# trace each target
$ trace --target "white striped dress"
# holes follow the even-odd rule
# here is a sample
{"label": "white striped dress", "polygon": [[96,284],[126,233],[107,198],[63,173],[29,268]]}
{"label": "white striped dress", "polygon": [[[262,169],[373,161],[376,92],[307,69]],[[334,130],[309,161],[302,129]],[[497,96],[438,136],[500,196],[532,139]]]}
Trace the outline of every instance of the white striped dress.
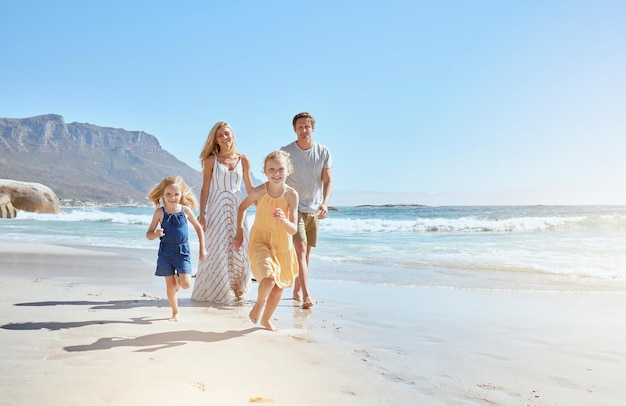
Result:
{"label": "white striped dress", "polygon": [[238,252],[233,248],[232,243],[236,231],[237,209],[243,198],[241,187],[243,179],[243,172],[241,158],[233,170],[229,170],[217,161],[216,157],[213,170],[207,204],[205,243],[207,254],[204,260],[199,263],[192,293],[192,300],[220,303],[228,303],[232,297],[231,292],[240,291],[245,293],[250,289],[251,281],[251,274],[249,260],[247,253],[249,235],[247,222],[244,218],[244,241]]}

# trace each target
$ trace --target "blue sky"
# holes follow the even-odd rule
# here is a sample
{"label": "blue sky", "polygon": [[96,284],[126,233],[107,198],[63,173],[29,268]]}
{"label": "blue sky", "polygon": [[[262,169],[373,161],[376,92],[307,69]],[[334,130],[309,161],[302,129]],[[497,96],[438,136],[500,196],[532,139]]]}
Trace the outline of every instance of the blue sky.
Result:
{"label": "blue sky", "polygon": [[66,121],[145,131],[157,137],[164,149],[199,170],[198,154],[213,123],[225,120],[233,125],[240,151],[250,156],[256,178],[262,179],[262,159],[269,152],[296,139],[290,122],[295,113],[307,110],[318,119],[314,139],[330,147],[335,163],[333,205],[412,203],[432,205],[519,204],[626,204],[626,1],[331,1],[303,2],[275,1],[105,1],[33,1],[3,3],[0,14],[0,117],[21,118],[51,113],[63,115]]}

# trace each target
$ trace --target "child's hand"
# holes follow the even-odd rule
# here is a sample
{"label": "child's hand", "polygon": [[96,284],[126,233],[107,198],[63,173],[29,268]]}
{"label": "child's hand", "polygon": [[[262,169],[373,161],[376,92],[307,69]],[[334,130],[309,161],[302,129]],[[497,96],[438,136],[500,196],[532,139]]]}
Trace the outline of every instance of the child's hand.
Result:
{"label": "child's hand", "polygon": [[164,229],[160,228],[156,230],[155,231],[155,235],[159,238],[164,236],[165,234]]}
{"label": "child's hand", "polygon": [[199,260],[202,261],[203,261],[207,254],[206,249],[201,249],[199,253]]}
{"label": "child's hand", "polygon": [[286,217],[284,211],[280,208],[275,208],[273,212],[273,217],[284,223],[286,221]]}

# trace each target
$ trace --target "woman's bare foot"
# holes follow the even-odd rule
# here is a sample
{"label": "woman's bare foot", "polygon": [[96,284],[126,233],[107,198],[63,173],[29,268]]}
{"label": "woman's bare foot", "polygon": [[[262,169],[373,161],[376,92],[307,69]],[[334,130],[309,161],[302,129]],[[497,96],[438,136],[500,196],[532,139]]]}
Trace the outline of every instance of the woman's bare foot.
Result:
{"label": "woman's bare foot", "polygon": [[249,314],[249,317],[251,321],[255,324],[257,323],[259,319],[259,315],[261,310],[261,306],[259,302],[257,301],[251,310]]}
{"label": "woman's bare foot", "polygon": [[177,322],[178,320],[178,314],[180,313],[176,312],[174,313],[172,313],[172,315],[168,320],[173,322]]}
{"label": "woman's bare foot", "polygon": [[308,309],[310,308],[315,304],[309,299],[311,298],[307,298],[302,305],[303,310],[304,309]]}
{"label": "woman's bare foot", "polygon": [[267,329],[267,330],[275,332],[276,331],[278,331],[278,328],[276,328],[272,325],[270,321],[269,320],[267,321],[261,321],[261,325]]}

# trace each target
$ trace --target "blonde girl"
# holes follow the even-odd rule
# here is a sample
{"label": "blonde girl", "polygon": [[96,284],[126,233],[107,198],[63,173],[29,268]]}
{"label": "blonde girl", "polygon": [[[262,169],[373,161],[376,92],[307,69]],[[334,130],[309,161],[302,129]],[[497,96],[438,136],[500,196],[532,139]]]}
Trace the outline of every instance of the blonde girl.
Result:
{"label": "blonde girl", "polygon": [[173,321],[178,321],[179,310],[177,296],[177,291],[181,288],[186,289],[191,286],[191,276],[192,270],[188,237],[188,222],[190,222],[196,231],[200,245],[199,252],[200,262],[206,255],[203,231],[202,227],[195,217],[193,212],[197,207],[197,202],[189,187],[180,176],[170,176],[162,180],[148,195],[148,200],[154,204],[156,208],[146,235],[149,240],[160,239],[156,271],[155,275],[165,277],[168,301],[172,309],[172,315],[168,320]]}
{"label": "blonde girl", "polygon": [[252,190],[238,208],[237,221],[237,231],[232,244],[238,251],[244,241],[243,226],[247,208],[252,204],[256,204],[255,220],[250,232],[248,250],[253,276],[259,282],[257,300],[249,315],[250,320],[255,324],[260,320],[261,325],[272,332],[277,330],[271,323],[272,316],[279,303],[284,288],[292,286],[298,274],[298,264],[292,237],[297,230],[298,193],[292,188],[287,186],[285,182],[291,170],[289,154],[283,151],[274,151],[264,159],[264,171],[268,181]]}

